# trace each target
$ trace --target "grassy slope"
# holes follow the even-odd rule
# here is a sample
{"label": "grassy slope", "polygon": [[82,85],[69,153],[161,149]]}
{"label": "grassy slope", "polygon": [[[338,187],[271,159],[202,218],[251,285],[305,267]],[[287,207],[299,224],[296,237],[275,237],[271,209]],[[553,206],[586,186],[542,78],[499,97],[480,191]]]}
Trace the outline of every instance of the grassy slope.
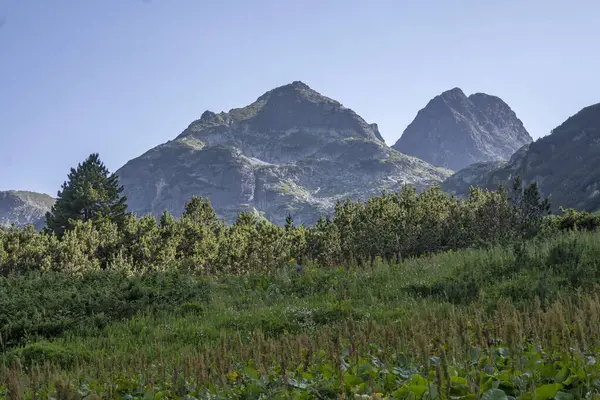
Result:
{"label": "grassy slope", "polygon": [[[307,393],[324,398],[337,398],[336,390],[343,386],[350,392],[393,392],[412,385],[409,371],[419,371],[439,390],[457,390],[445,376],[436,377],[436,364],[431,364],[431,356],[442,357],[462,379],[487,367],[500,373],[509,367],[511,373],[525,373],[526,365],[505,366],[489,360],[467,366],[475,349],[479,351],[498,339],[508,348],[504,353],[525,351],[530,341],[569,359],[576,370],[579,355],[594,354],[600,331],[600,301],[594,285],[600,282],[600,234],[568,234],[552,240],[519,248],[467,251],[411,260],[395,266],[379,265],[371,270],[309,270],[300,275],[292,268],[270,276],[227,277],[201,280],[192,277],[151,275],[131,279],[121,275],[93,276],[82,282],[55,275],[4,278],[0,286],[10,289],[0,294],[2,326],[20,326],[18,316],[31,323],[23,329],[46,337],[29,337],[24,348],[7,345],[8,331],[4,331],[3,370],[0,366],[0,397],[4,381],[23,390],[35,384],[52,391],[80,388],[83,383],[97,385],[91,390],[103,396],[154,393],[167,390],[202,391],[208,381],[224,390],[256,390],[278,399],[279,393]],[[393,377],[378,372],[371,376],[360,368],[382,369],[384,365],[404,368]],[[348,370],[343,373],[337,370],[338,351],[344,353]],[[56,366],[28,369],[31,362],[45,363],[49,360]],[[551,379],[535,373],[537,385],[549,384]],[[477,388],[459,389],[474,392],[488,390],[479,379]],[[569,295],[579,289],[587,295],[573,300]],[[188,387],[196,380],[201,380],[201,390]],[[270,386],[259,379],[257,375],[269,376]],[[572,383],[570,390],[590,390]],[[533,360],[545,354],[528,353]],[[282,368],[290,370],[289,375],[280,373]]]}

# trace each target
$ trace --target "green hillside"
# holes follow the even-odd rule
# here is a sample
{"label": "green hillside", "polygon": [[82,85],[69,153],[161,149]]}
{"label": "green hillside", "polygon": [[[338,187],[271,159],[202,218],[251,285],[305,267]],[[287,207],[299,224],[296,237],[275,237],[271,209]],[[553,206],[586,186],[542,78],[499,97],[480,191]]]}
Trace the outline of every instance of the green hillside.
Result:
{"label": "green hillside", "polygon": [[0,231],[0,398],[115,399],[259,399],[380,398],[397,399],[584,398],[600,390],[600,367],[592,361],[599,357],[600,263],[600,218],[576,211],[560,217],[548,215],[533,186],[510,193],[473,191],[469,200],[455,199],[435,188],[419,194],[410,189],[374,198],[365,203],[339,203],[335,214],[310,227],[296,226],[290,219],[284,228],[244,213],[229,227],[215,217],[209,202],[195,197],[181,218],[128,217],[119,224],[103,218],[77,222],[61,236],[29,229]]}

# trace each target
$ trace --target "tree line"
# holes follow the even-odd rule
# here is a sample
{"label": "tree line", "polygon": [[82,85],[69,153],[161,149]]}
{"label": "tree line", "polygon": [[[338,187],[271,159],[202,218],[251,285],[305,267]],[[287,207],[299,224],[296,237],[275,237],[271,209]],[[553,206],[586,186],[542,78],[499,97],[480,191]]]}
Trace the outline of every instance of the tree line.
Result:
{"label": "tree line", "polygon": [[295,225],[291,215],[282,227],[247,212],[240,212],[234,224],[228,225],[218,217],[208,199],[196,196],[187,203],[181,218],[176,218],[166,210],[158,220],[150,215],[139,217],[127,212],[127,199],[116,175],[109,173],[97,154],[92,154],[69,173],[50,212],[46,216],[46,228],[38,233],[33,227],[0,229],[0,273],[5,274],[39,270],[56,270],[80,273],[91,270],[111,269],[144,270],[182,270],[200,274],[268,272],[290,263],[335,267],[355,265],[367,266],[379,259],[393,264],[405,258],[445,251],[518,242],[569,229],[596,229],[600,224],[600,218],[587,213],[564,209],[561,216],[551,215],[549,199],[542,198],[535,183],[525,186],[517,176],[509,190],[501,186],[493,192],[472,188],[467,199],[459,199],[434,186],[418,194],[414,187],[404,186],[398,193],[383,193],[364,202],[338,201],[331,216],[322,216],[314,226]]}

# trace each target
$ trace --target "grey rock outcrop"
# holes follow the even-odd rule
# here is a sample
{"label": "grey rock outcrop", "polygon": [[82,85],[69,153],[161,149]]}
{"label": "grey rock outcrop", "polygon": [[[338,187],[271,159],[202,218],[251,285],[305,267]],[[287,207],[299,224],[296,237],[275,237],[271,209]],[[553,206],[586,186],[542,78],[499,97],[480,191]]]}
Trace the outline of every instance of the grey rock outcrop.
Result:
{"label": "grey rock outcrop", "polygon": [[532,141],[531,137],[510,107],[501,98],[478,92],[467,97],[460,88],[454,88],[435,97],[420,111],[393,147],[400,152],[420,158],[432,164],[457,171],[473,163],[506,160],[518,149]]}
{"label": "grey rock outcrop", "polygon": [[385,144],[376,124],[369,124],[353,111],[338,102],[320,94],[301,82],[294,82],[265,93],[249,106],[219,113],[206,111],[176,138],[151,150],[127,163],[116,172],[125,188],[130,210],[139,215],[150,214],[158,216],[167,210],[177,216],[183,211],[184,205],[194,194],[206,197],[211,201],[218,215],[231,223],[240,211],[252,211],[276,223],[282,224],[289,213],[297,223],[313,224],[319,216],[332,211],[336,201],[347,198],[364,200],[385,190],[398,190],[403,183],[415,185],[419,188],[440,182],[450,175],[450,171],[435,167],[419,159],[399,153]]}
{"label": "grey rock outcrop", "polygon": [[12,224],[18,227],[32,225],[38,230],[42,230],[45,225],[45,215],[51,208],[55,200],[49,195],[34,192],[24,191],[0,191],[0,227],[10,227]]}

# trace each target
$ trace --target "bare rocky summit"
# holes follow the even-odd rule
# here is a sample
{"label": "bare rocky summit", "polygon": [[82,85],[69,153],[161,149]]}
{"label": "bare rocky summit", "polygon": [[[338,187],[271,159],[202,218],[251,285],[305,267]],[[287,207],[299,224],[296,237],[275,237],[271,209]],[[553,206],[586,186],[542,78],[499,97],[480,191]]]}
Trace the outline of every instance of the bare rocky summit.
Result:
{"label": "bare rocky summit", "polygon": [[50,210],[55,200],[49,195],[34,192],[24,191],[0,191],[0,226],[5,228],[14,225],[19,227],[23,226],[32,225],[40,231],[45,225],[45,213]]}
{"label": "bare rocky summit", "polygon": [[420,158],[434,165],[457,171],[471,164],[489,161],[507,161],[516,150],[533,141],[522,122],[505,102],[498,97],[482,93],[473,94],[467,97],[460,88],[454,88],[435,97],[420,111],[393,147],[400,152]]}
{"label": "bare rocky summit", "polygon": [[433,166],[417,158],[402,154],[386,145],[376,125],[368,123],[353,111],[340,103],[322,95],[301,82],[297,81],[267,92],[248,106],[218,113],[206,111],[176,138],[151,150],[127,163],[116,172],[125,188],[130,210],[139,215],[151,214],[157,216],[167,210],[177,216],[183,211],[184,204],[194,195],[208,197],[218,214],[231,223],[240,211],[249,211],[259,214],[276,223],[283,223],[287,215],[291,214],[296,223],[313,223],[321,215],[332,211],[336,201],[348,198],[364,200],[385,190],[398,190],[402,184],[412,184],[419,188],[438,183],[450,175],[450,171]]}

